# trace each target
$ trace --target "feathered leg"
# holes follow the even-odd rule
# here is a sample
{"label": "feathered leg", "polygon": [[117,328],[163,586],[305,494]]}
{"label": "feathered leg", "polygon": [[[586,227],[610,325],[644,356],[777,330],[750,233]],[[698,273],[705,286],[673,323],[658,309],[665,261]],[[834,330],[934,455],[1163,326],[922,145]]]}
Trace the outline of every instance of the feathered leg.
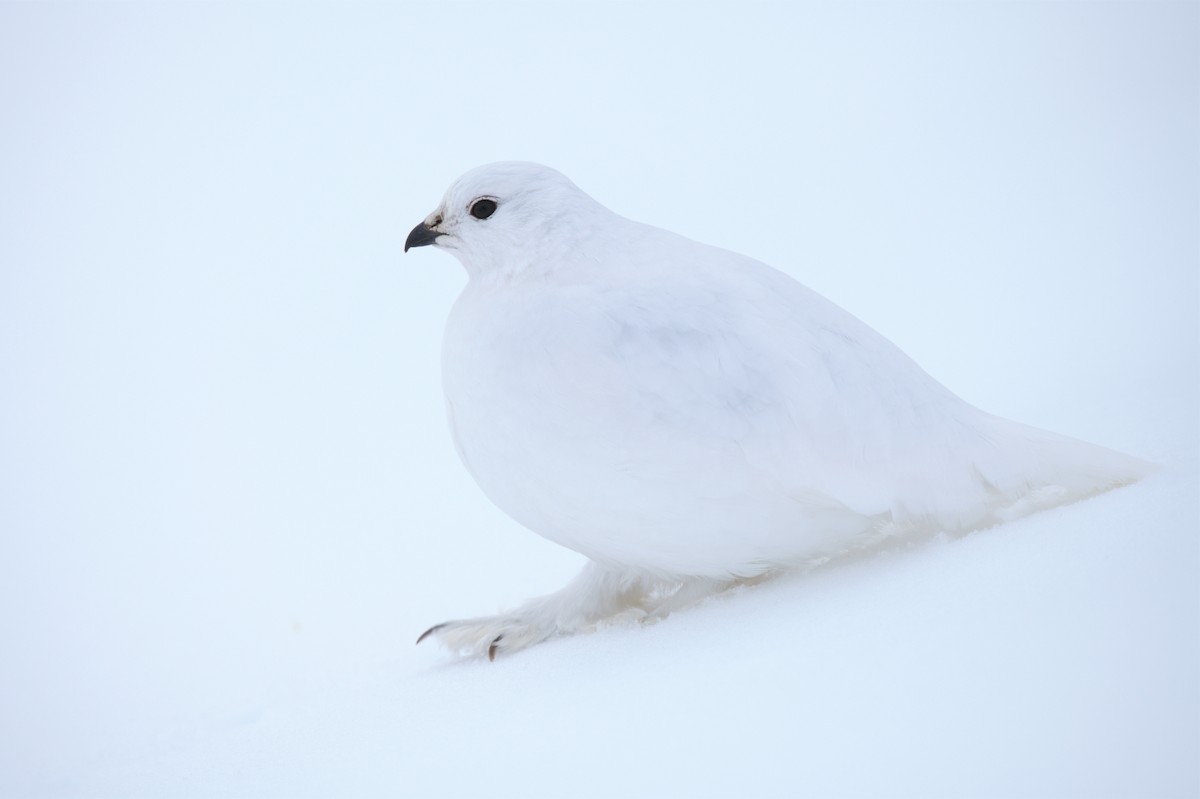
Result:
{"label": "feathered leg", "polygon": [[461,654],[481,656],[485,654],[492,660],[499,652],[513,652],[553,637],[572,634],[593,628],[596,624],[625,614],[640,620],[648,616],[659,618],[683,605],[671,599],[685,593],[690,603],[721,589],[713,580],[664,581],[628,570],[589,562],[578,576],[559,591],[531,600],[507,613],[492,616],[450,621],[433,626],[418,638],[417,643],[434,636],[450,650]]}

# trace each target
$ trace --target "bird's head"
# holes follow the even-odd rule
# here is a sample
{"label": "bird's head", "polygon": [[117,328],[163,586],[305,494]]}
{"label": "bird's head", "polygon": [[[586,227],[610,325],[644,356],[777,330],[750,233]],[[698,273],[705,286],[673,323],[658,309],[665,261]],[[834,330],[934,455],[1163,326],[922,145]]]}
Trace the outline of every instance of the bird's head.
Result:
{"label": "bird's head", "polygon": [[564,256],[575,245],[581,244],[589,224],[597,214],[609,213],[562,174],[552,168],[529,162],[498,162],[473,169],[462,176],[448,189],[440,205],[408,234],[404,250],[429,244],[450,251],[459,259],[472,277],[495,274],[511,275],[524,270],[532,263],[549,263]]}

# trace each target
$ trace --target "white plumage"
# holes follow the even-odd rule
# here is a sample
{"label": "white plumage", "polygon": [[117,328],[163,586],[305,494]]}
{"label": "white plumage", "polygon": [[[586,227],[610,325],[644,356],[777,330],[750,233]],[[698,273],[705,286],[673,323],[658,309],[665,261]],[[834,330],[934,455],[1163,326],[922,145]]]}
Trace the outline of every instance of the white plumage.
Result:
{"label": "white plumage", "polygon": [[882,336],[837,306],[766,264],[617,216],[547,166],[515,162],[487,165],[467,173],[450,188],[438,209],[411,233],[406,247],[433,243],[458,257],[471,277],[448,319],[443,350],[444,387],[455,446],[471,473],[494,503],[529,529],[587,556],[592,562],[569,587],[500,616],[445,623],[429,630],[453,649],[496,655],[624,613],[657,615],[736,581],[831,555],[890,536],[935,530],[966,531],[1135,481],[1147,472],[1149,464],[1119,453],[992,416],[960,400]]}

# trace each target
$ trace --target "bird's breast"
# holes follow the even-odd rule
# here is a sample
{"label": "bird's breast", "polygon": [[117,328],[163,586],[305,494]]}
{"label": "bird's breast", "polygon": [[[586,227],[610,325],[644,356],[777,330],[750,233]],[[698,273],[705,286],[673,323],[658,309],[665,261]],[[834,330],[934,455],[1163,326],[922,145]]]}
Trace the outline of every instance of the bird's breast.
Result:
{"label": "bird's breast", "polygon": [[700,300],[680,305],[677,297],[585,292],[570,288],[512,296],[482,291],[465,293],[450,316],[444,343],[443,376],[450,422],[460,456],[482,488],[499,507],[534,531],[597,559],[654,564],[659,570],[677,573],[729,573],[731,564],[759,563],[782,546],[776,539],[794,536],[814,512],[812,502],[797,502],[773,460],[782,451],[798,452],[803,446],[783,400],[778,376],[787,371],[770,363],[770,352],[746,345],[744,333],[729,325],[729,308]]}

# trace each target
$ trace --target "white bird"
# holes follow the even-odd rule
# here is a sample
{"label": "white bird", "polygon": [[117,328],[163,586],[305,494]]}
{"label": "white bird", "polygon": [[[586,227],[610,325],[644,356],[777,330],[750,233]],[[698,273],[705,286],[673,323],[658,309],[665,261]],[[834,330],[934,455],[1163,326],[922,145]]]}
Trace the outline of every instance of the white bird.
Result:
{"label": "white bird", "polygon": [[894,536],[971,530],[1133,482],[1147,473],[1151,465],[1130,456],[989,415],[955,396],[879,333],[790,277],[758,261],[623,218],[599,204],[556,170],[532,163],[506,162],[479,167],[454,182],[437,209],[410,233],[404,249],[432,244],[457,256],[470,277],[445,326],[442,377],[450,425],[460,458],[490,499],[518,523],[591,559],[568,586],[501,615],[446,622],[426,631],[454,650],[491,657],[618,617],[653,617],[741,581],[823,559]]}

